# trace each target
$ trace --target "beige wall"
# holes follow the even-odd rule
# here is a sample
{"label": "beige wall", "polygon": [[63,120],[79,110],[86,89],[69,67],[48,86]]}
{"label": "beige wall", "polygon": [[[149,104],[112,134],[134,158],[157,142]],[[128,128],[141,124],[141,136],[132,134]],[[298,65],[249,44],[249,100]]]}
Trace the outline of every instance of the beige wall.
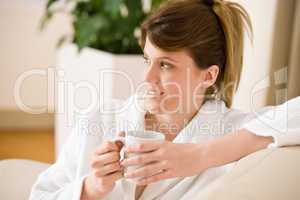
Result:
{"label": "beige wall", "polygon": [[[53,128],[53,112],[54,108],[53,93],[53,82],[51,80],[48,88],[47,75],[33,75],[25,79],[22,83],[20,89],[20,95],[23,103],[30,107],[35,108],[46,107],[50,114],[37,115],[33,116],[29,114],[21,113],[16,103],[14,96],[14,87],[17,79],[21,77],[24,72],[34,69],[42,70],[46,73],[47,67],[55,67],[55,47],[57,39],[64,33],[70,33],[69,19],[65,16],[61,15],[55,18],[44,31],[39,31],[39,25],[45,5],[45,0],[2,0],[0,4],[0,79],[0,118],[6,120],[1,120],[0,125],[0,129],[22,128]],[[15,124],[15,119],[19,119],[19,123]]]}
{"label": "beige wall", "polygon": [[[13,110],[17,109],[13,94],[15,81],[23,72],[35,68],[44,69],[55,66],[55,45],[58,37],[69,30],[67,21],[65,17],[58,17],[45,31],[41,32],[38,29],[39,24],[44,8],[45,1],[41,0],[31,0],[27,1],[13,0],[2,0],[0,4],[0,58],[1,56],[0,63],[1,75],[0,82],[0,92],[1,96],[0,101],[0,110]],[[27,105],[35,107],[47,106],[47,80],[45,76],[41,76],[35,75],[25,80],[22,85],[21,92],[22,97]],[[53,111],[54,104],[50,101],[50,107]]]}
{"label": "beige wall", "polygon": [[[268,91],[270,85],[272,86],[274,79],[274,72],[287,66],[291,33],[294,1],[295,0],[235,0],[245,6],[252,19],[254,32],[254,38],[252,47],[247,40],[244,58],[244,67],[239,90],[235,98],[234,107],[240,108],[245,110],[249,110],[268,104],[275,103],[274,99],[268,98]],[[253,104],[251,103],[251,99],[253,99]],[[253,91],[258,90],[258,93]]]}

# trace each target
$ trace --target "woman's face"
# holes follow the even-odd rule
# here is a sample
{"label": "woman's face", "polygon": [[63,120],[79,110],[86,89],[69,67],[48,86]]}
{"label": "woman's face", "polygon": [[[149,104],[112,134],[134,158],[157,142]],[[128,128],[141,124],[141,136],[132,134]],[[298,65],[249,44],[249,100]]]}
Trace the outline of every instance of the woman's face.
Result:
{"label": "woman's face", "polygon": [[144,79],[147,84],[146,107],[150,113],[161,114],[188,113],[195,112],[201,105],[207,85],[208,74],[207,69],[203,70],[198,68],[189,54],[185,51],[168,52],[160,49],[153,45],[147,37],[145,44],[144,51],[145,62],[149,65],[146,69]]}

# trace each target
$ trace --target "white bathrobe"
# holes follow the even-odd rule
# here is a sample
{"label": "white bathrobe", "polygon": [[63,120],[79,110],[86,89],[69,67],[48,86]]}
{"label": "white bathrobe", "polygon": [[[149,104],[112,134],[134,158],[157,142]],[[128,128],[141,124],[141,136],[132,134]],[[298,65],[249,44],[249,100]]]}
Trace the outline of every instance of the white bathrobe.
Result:
{"label": "white bathrobe", "polygon": [[[136,106],[136,94],[126,101],[121,112],[110,114],[105,114],[102,112],[97,112],[90,116],[81,118],[70,135],[57,161],[39,176],[32,189],[30,200],[79,200],[82,188],[82,184],[85,177],[90,173],[89,160],[91,155],[98,146],[105,140],[112,139],[117,131],[140,130],[144,130],[144,121],[145,109],[143,109],[143,103],[137,103],[141,106]],[[200,143],[212,139],[241,128],[245,128],[258,135],[269,136],[273,136],[274,142],[267,147],[272,148],[289,145],[300,144],[300,96],[279,106],[263,108],[259,112],[249,114],[236,110],[226,108],[224,101],[214,100],[207,100],[196,115],[176,137],[173,141],[175,143]],[[234,163],[229,164],[209,169],[195,176],[182,178],[173,178],[150,184],[145,189],[140,199],[143,200],[160,199],[167,200],[190,200],[204,188],[209,186],[212,182],[225,173],[230,170]],[[123,179],[116,181],[116,187],[103,199],[108,200],[133,200],[135,192],[135,184]]]}

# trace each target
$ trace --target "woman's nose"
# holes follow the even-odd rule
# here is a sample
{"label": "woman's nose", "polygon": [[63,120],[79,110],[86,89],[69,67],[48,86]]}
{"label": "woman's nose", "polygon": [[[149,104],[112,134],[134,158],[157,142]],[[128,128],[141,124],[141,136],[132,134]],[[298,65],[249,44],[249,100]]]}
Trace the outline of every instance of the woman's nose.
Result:
{"label": "woman's nose", "polygon": [[158,83],[159,81],[159,74],[158,69],[157,71],[154,65],[152,65],[148,67],[145,71],[144,78],[145,82],[154,83]]}

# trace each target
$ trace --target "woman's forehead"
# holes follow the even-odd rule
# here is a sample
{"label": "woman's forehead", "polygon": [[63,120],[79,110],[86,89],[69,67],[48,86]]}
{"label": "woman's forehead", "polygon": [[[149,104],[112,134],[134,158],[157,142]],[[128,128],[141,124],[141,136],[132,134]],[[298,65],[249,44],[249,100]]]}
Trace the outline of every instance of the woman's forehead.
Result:
{"label": "woman's forehead", "polygon": [[167,57],[173,59],[173,60],[178,62],[182,60],[191,59],[192,59],[190,55],[188,54],[187,50],[181,49],[183,50],[173,51],[166,51],[160,48],[155,45],[147,38],[146,39],[145,45],[143,51],[145,56],[152,59],[165,58]]}

